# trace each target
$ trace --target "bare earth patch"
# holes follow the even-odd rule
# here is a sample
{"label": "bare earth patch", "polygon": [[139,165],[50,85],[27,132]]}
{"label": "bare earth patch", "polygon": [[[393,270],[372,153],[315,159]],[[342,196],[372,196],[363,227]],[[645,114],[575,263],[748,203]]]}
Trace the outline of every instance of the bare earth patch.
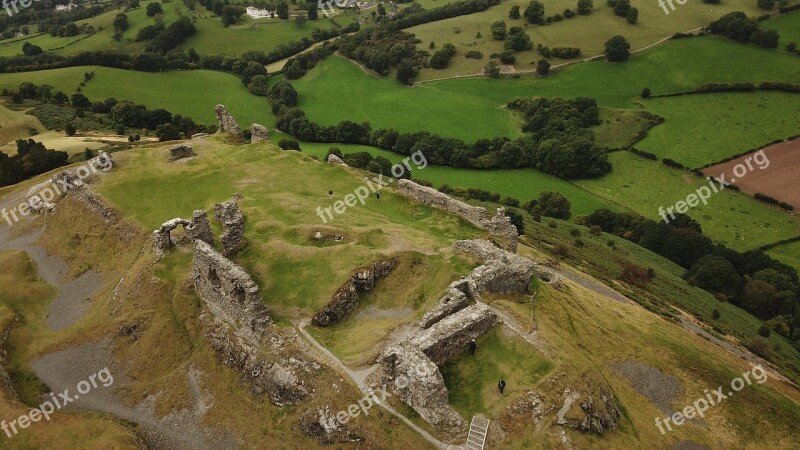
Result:
{"label": "bare earth patch", "polygon": [[629,382],[636,392],[644,396],[652,403],[668,416],[674,412],[671,406],[672,403],[680,399],[680,395],[683,390],[683,386],[679,379],[670,375],[664,373],[653,367],[633,361],[625,361],[612,365],[613,369],[625,377]]}

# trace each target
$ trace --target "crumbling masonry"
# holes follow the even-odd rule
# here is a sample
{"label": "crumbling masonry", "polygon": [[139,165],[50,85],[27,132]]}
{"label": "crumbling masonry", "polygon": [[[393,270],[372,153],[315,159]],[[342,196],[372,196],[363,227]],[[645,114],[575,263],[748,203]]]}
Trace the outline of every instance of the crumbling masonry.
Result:
{"label": "crumbling masonry", "polygon": [[360,293],[372,291],[377,280],[386,276],[397,266],[398,262],[395,258],[383,261],[376,261],[365,267],[354,270],[346,282],[340,287],[326,306],[312,318],[312,324],[323,327],[335,324],[339,322],[358,306]]}
{"label": "crumbling masonry", "polygon": [[224,105],[219,104],[215,106],[215,111],[218,122],[219,131],[229,133],[235,140],[240,142],[244,140],[244,136],[237,122]]}
{"label": "crumbling masonry", "polygon": [[418,323],[416,331],[400,343],[387,347],[379,359],[382,382],[394,388],[399,397],[436,428],[448,432],[464,432],[466,425],[464,420],[449,404],[448,392],[438,366],[464,349],[471,340],[475,339],[493,327],[498,320],[496,314],[483,301],[479,292],[488,292],[504,294],[517,293],[528,294],[532,276],[538,276],[552,285],[560,286],[560,278],[548,269],[540,266],[529,260],[494,246],[491,242],[484,240],[456,241],[454,247],[485,261],[483,265],[476,268],[466,277],[450,284],[446,292]]}
{"label": "crumbling masonry", "polygon": [[399,179],[398,184],[399,192],[424,204],[453,213],[460,216],[477,227],[487,230],[494,239],[505,249],[511,252],[516,252],[518,237],[517,229],[511,222],[509,217],[505,216],[503,208],[498,208],[496,216],[490,217],[485,208],[473,206],[449,196],[435,189],[420,185],[408,179]]}

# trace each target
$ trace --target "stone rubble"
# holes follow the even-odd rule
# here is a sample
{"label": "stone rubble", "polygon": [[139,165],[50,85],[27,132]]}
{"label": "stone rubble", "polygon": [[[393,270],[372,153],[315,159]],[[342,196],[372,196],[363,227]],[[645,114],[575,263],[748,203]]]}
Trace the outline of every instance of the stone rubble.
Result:
{"label": "stone rubble", "polygon": [[256,123],[252,123],[250,127],[251,139],[251,143],[266,142],[271,141],[268,129],[262,125]]}
{"label": "stone rubble", "polygon": [[331,153],[328,157],[327,159],[327,163],[332,164],[343,165],[345,164],[343,160],[335,154]]}
{"label": "stone rubble", "polygon": [[173,145],[169,150],[170,154],[169,161],[173,161],[177,160],[196,156],[192,148],[189,144],[185,143]]}

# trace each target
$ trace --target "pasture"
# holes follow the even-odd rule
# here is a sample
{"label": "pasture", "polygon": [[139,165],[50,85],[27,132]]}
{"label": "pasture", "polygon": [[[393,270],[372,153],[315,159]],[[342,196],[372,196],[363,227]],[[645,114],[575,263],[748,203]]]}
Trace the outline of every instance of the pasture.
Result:
{"label": "pasture", "polygon": [[299,94],[299,105],[310,119],[325,125],[332,125],[344,120],[358,122],[369,121],[373,128],[393,128],[401,132],[432,131],[444,136],[460,138],[468,142],[483,138],[502,136],[514,137],[520,135],[519,120],[499,104],[462,93],[438,92],[422,87],[409,87],[401,85],[391,78],[381,78],[365,73],[353,62],[337,56],[331,56],[300,79],[292,82]]}
{"label": "pasture", "polygon": [[758,148],[777,139],[786,138],[800,133],[797,120],[800,115],[800,94],[766,91],[757,92],[701,94],[643,100],[642,103],[650,112],[666,118],[665,122],[651,129],[646,138],[636,144],[637,148],[655,154],[660,158],[670,158],[692,168],[715,162],[751,149]]}
{"label": "pasture", "polygon": [[[688,172],[667,167],[661,163],[649,160],[627,152],[615,152],[608,156],[614,167],[612,172],[598,179],[578,181],[574,183],[594,194],[625,205],[644,216],[654,220],[661,220],[658,210],[660,206],[666,209],[694,192],[701,186],[707,183],[705,179]],[[796,217],[754,200],[743,194],[730,190],[724,190],[710,197],[706,206],[701,204],[686,213],[700,223],[706,236],[740,251],[751,249],[795,236],[798,230],[798,222]]]}
{"label": "pasture", "polygon": [[[522,13],[528,4],[529,0],[509,0],[482,12],[416,26],[405,30],[414,34],[422,41],[421,48],[428,49],[429,42],[435,42],[438,48],[447,42],[454,43],[458,52],[446,69],[440,70],[427,69],[422,71],[420,79],[431,79],[460,74],[480,73],[491,53],[500,53],[503,49],[503,41],[492,40],[490,25],[497,20],[505,20],[508,28],[514,26],[523,27],[530,36],[534,46],[533,50],[516,53],[517,57],[515,69],[522,70],[535,68],[530,63],[542,58],[535,49],[538,44],[550,47],[581,47],[583,58],[603,54],[605,40],[616,34],[623,35],[631,44],[631,50],[641,49],[677,32],[684,32],[702,27],[730,11],[743,11],[750,15],[761,14],[754,1],[748,0],[727,0],[721,4],[711,5],[696,1],[677,6],[677,10],[666,15],[656,2],[631,2],[639,11],[639,22],[632,26],[622,17],[614,15],[613,9],[601,0],[594,1],[594,11],[589,15],[576,17],[547,25],[528,25],[524,18],[511,19],[507,16],[512,5],[519,5]],[[545,17],[563,13],[566,8],[576,10],[576,0],[554,0],[545,3]],[[464,59],[464,53],[471,50],[484,52],[484,60]],[[559,64],[565,60],[553,59],[552,64]],[[476,37],[479,31],[483,37]]]}
{"label": "pasture", "polygon": [[800,11],[796,10],[795,11],[770,19],[766,21],[760,22],[760,27],[767,29],[774,29],[778,31],[780,35],[779,47],[782,48],[791,42],[794,42],[800,46]]}

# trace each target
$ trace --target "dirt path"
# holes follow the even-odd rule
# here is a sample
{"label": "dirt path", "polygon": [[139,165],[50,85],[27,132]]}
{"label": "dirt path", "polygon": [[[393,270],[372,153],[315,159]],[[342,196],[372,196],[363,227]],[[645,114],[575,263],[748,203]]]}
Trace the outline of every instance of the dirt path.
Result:
{"label": "dirt path", "polygon": [[[350,378],[364,395],[370,395],[371,391],[365,380],[377,369],[377,365],[358,372],[350,370],[340,359],[322,345],[305,330],[306,322],[302,320],[297,326],[298,330],[309,342],[331,362]],[[406,417],[395,410],[391,406],[376,399],[377,403],[387,411],[400,419],[434,446],[440,449],[446,449],[451,446],[440,441],[412,422]]]}

